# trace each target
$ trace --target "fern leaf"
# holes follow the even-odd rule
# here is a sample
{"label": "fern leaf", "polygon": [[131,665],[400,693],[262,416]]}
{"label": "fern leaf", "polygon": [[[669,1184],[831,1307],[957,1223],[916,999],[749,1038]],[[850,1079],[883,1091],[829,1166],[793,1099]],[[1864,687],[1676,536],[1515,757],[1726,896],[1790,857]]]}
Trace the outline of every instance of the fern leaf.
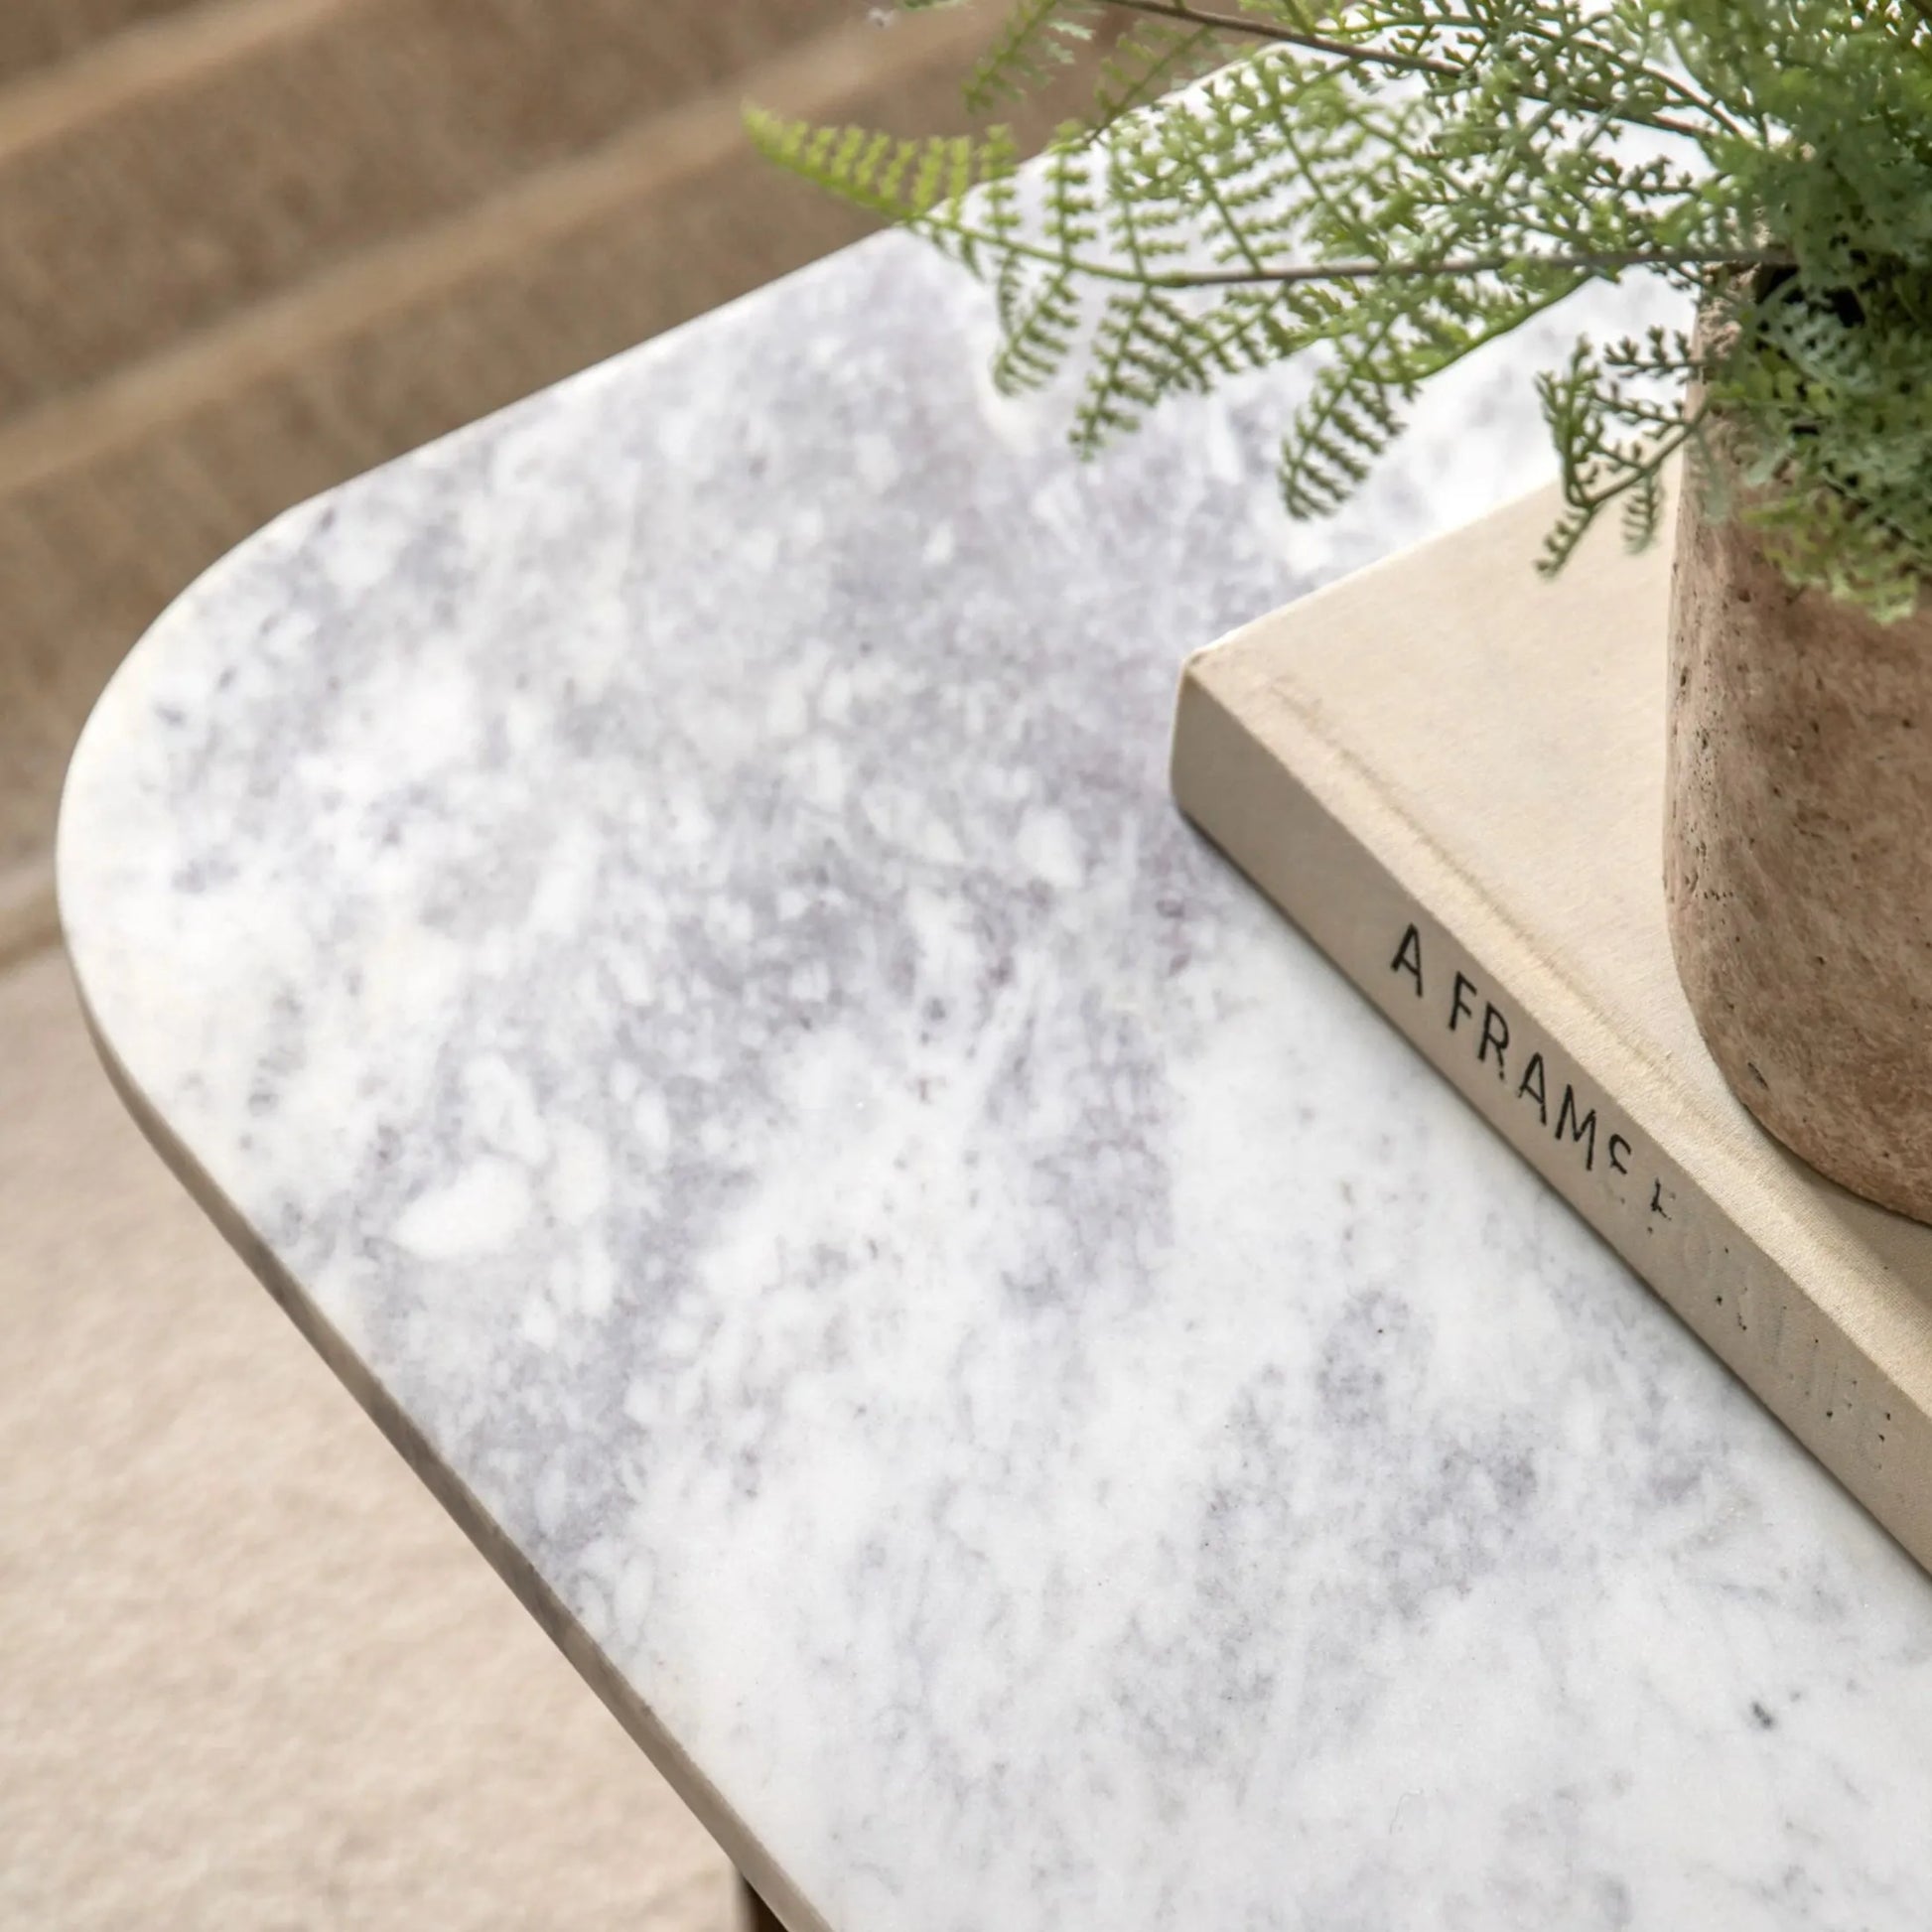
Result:
{"label": "fern leaf", "polygon": [[990,163],[1010,173],[1010,151],[996,163],[990,144],[963,137],[898,138],[858,127],[819,126],[754,106],[747,108],[744,121],[753,143],[761,153],[803,179],[873,212],[897,220],[915,220],[943,204],[958,201],[988,177]]}
{"label": "fern leaf", "polygon": [[1380,332],[1366,344],[1358,345],[1317,374],[1311,399],[1298,414],[1283,447],[1278,479],[1282,496],[1290,514],[1303,519],[1332,515],[1366,479],[1371,464],[1384,453],[1401,428],[1388,385],[1373,372],[1373,355],[1381,345]]}
{"label": "fern leaf", "polygon": [[1098,0],[1016,0],[992,46],[971,69],[963,88],[965,104],[976,115],[1013,100],[1049,80],[1055,68],[1069,63],[1076,49],[1092,37],[1092,23],[1101,11]]}
{"label": "fern leaf", "polygon": [[[1003,336],[994,379],[1009,390],[1042,382],[1085,347],[1090,357],[1071,432],[1082,452],[1136,425],[1166,399],[1322,346],[1330,355],[1283,446],[1281,488],[1294,514],[1328,514],[1394,439],[1417,387],[1590,280],[1642,265],[1726,324],[1694,345],[1668,332],[1579,354],[1538,386],[1563,468],[1565,503],[1544,561],[1557,568],[1598,516],[1614,507],[1632,544],[1651,540],[1662,512],[1661,465],[1701,433],[1680,399],[1692,376],[1737,446],[1737,498],[1788,575],[1892,616],[1932,566],[1932,0],[1221,0],[1211,16],[1158,0],[1006,0],[998,35],[968,85],[976,109],[1051,80],[1111,6],[1137,15],[1101,69],[1089,117],[1062,125],[1031,179],[1016,181],[1012,137],[915,141],[752,113],[747,124],[767,156],[874,213],[905,224],[994,285]],[[1327,283],[1300,273],[1326,263],[1343,272]],[[923,12],[954,0],[897,0]]]}
{"label": "fern leaf", "polygon": [[1664,471],[1673,457],[1701,434],[1702,415],[1675,407],[1662,407],[1615,375],[1586,338],[1577,345],[1564,371],[1539,375],[1537,386],[1560,460],[1564,508],[1546,542],[1539,568],[1548,576],[1560,571],[1603,512],[1613,504],[1619,508],[1626,545],[1641,550],[1655,539],[1662,515]]}
{"label": "fern leaf", "polygon": [[1078,123],[1063,124],[1041,164],[1044,180],[1044,240],[1063,261],[1070,262],[1100,240],[1101,226],[1090,157],[1081,142]]}
{"label": "fern leaf", "polygon": [[992,369],[995,386],[1001,393],[1011,395],[1041,386],[1051,379],[1071,350],[1080,323],[1080,306],[1071,271],[1062,265],[1040,276],[1037,286],[1026,295],[1008,295],[1003,316],[1004,340]]}
{"label": "fern leaf", "polygon": [[1204,74],[1228,60],[1234,45],[1214,28],[1185,26],[1160,21],[1139,23],[1125,35],[1103,64],[1096,83],[1091,126],[1095,134],[1105,131],[1127,114],[1148,105],[1163,94]]}
{"label": "fern leaf", "polygon": [[1092,362],[1070,434],[1073,449],[1083,459],[1092,457],[1106,441],[1133,431],[1165,396],[1186,390],[1206,390],[1211,374],[1191,345],[1193,320],[1159,290],[1145,287],[1111,297],[1093,336]]}

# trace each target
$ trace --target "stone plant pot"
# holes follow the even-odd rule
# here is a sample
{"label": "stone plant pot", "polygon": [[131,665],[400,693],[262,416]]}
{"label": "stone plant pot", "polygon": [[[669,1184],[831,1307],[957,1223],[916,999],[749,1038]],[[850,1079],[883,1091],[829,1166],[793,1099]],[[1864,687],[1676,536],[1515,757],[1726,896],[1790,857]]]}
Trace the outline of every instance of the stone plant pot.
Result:
{"label": "stone plant pot", "polygon": [[1741,523],[1712,523],[1688,478],[1680,501],[1671,628],[1666,868],[1668,916],[1677,969],[1705,1039],[1733,1092],[1765,1128],[1816,1169],[1853,1191],[1923,1221],[1932,1221],[1932,598],[1906,621],[1884,626],[1819,591],[1794,591]]}

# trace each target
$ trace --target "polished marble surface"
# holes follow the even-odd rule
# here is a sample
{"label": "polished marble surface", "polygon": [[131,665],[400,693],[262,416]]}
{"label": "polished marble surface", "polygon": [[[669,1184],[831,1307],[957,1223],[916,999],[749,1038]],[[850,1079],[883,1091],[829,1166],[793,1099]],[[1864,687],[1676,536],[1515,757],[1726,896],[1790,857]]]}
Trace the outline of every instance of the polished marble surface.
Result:
{"label": "polished marble surface", "polygon": [[1363,500],[1333,527],[1284,527],[1267,481],[1283,384],[1178,412],[1093,469],[1064,459],[1051,406],[997,402],[985,388],[983,297],[899,237],[869,244],[292,513],[208,577],[140,645],[87,729],[61,828],[62,905],[84,995],[131,1091],[333,1359],[794,1924],[845,1932],[1382,1932],[1382,1928],[1795,1927],[1919,1932],[1932,1920],[1932,1586],[1293,931],[1179,822],[1165,792],[1165,736],[1180,656],[1233,622],[1536,483],[1548,464],[1526,374],[1557,359],[1575,313],[1457,372]]}

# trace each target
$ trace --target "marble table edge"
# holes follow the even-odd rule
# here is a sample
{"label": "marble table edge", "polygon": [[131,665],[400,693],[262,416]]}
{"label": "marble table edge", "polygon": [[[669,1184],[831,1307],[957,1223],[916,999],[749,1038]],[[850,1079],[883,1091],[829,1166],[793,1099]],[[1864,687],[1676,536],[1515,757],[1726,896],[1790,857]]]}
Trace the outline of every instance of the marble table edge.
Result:
{"label": "marble table edge", "polygon": [[[228,577],[344,491],[422,457],[421,448],[287,507],[207,566],[165,606],[116,667],[87,717],[64,777],[51,863],[46,870],[47,932],[63,942],[84,1025],[108,1080],[144,1138],[340,1382],[719,1845],[743,1878],[791,1932],[836,1932],[547,1584],[474,1492],[433,1450],[422,1432],[357,1355],[177,1134],[113,1043],[111,1021],[89,988],[86,928],[72,916],[67,857],[104,740],[156,661],[220,596]],[[766,301],[774,289],[824,275],[840,260],[837,255],[806,267],[478,419],[425,448],[476,436],[486,423],[531,409],[580,384],[607,379],[616,363],[633,371],[718,315]]]}
{"label": "marble table edge", "polygon": [[80,959],[69,950],[69,966],[83,1023],[111,1087],[156,1154],[393,1449],[720,1846],[740,1873],[790,1932],[837,1932],[796,1885],[544,1581],[471,1489],[432,1450],[418,1428],[372,1375],[167,1122],[119,1055],[93,1007]]}

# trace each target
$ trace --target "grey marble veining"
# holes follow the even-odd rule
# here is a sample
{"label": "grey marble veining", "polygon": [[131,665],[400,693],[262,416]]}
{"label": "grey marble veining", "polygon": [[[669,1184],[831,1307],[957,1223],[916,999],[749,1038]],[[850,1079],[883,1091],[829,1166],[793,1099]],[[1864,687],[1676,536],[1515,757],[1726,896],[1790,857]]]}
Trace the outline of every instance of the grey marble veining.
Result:
{"label": "grey marble veining", "polygon": [[1919,1932],[1932,1920],[1932,1586],[1302,941],[1176,820],[1163,778],[1173,685],[1184,651],[1316,581],[1473,514],[1546,471],[1527,372],[1557,359],[1575,313],[1457,372],[1362,502],[1332,527],[1284,527],[1267,479],[1287,382],[1176,413],[1091,470],[1063,458],[1054,412],[989,396],[981,295],[897,237],[862,248],[292,513],[191,592],[138,649],[91,722],[70,778],[60,852],[63,908],[85,997],[130,1079],[336,1338],[377,1412],[403,1417],[483,1537],[542,1581],[571,1643],[608,1659],[606,1690],[796,1918],[847,1932],[1339,1932],[1646,1927]]}

